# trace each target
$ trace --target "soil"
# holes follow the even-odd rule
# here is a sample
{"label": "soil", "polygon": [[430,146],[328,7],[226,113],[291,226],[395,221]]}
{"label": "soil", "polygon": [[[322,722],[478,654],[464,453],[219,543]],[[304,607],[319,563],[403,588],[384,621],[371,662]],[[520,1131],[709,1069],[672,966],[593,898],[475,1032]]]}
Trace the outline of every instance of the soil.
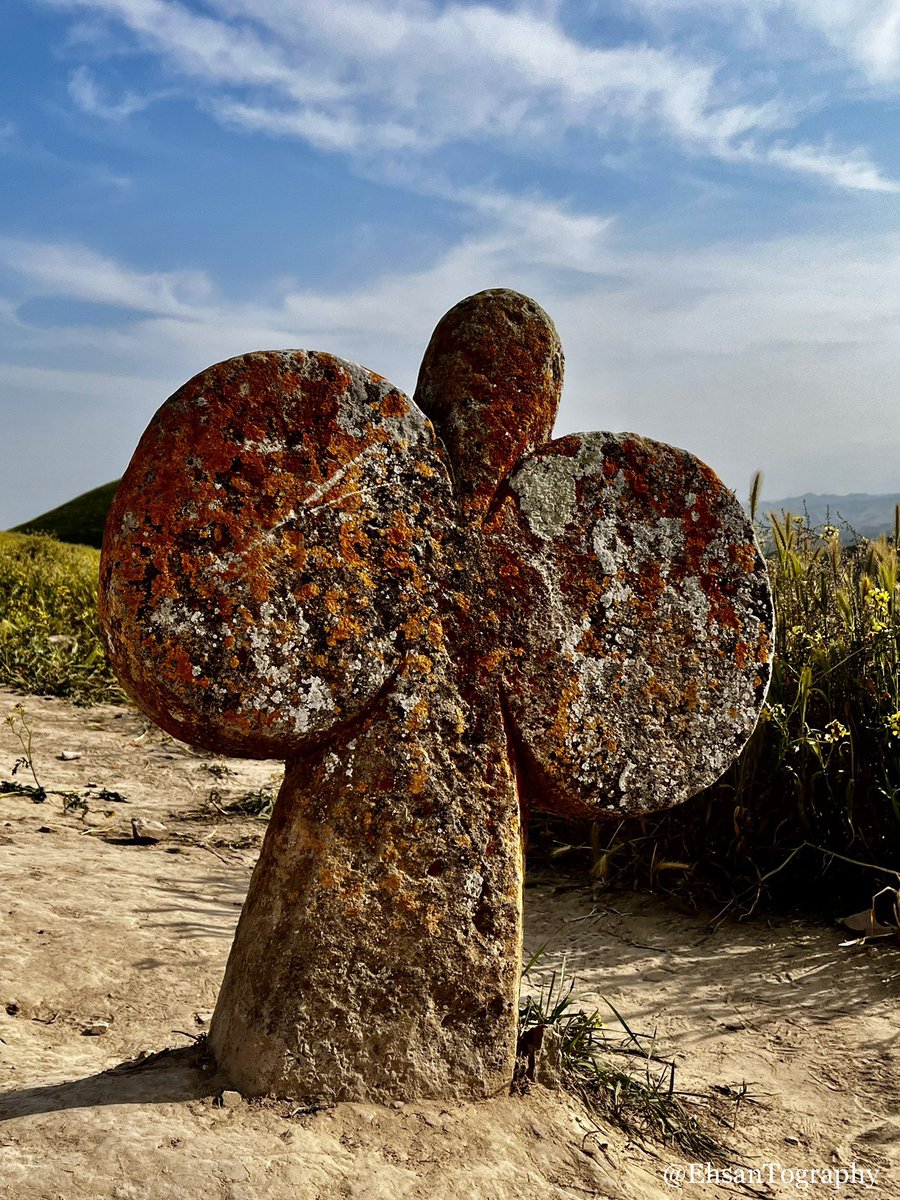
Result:
{"label": "soil", "polygon": [[[635,1200],[696,1191],[697,1197],[774,1196],[900,1197],[900,952],[895,941],[841,947],[850,935],[839,928],[801,918],[710,925],[707,915],[682,915],[652,896],[627,894],[595,900],[579,879],[539,877],[526,890],[526,951],[546,946],[529,986],[574,973],[579,1006],[599,1010],[618,1040],[624,1035],[611,1004],[637,1034],[656,1034],[655,1055],[675,1062],[677,1088],[693,1094],[696,1110],[729,1148],[732,1172],[758,1169],[750,1183],[720,1173],[718,1183],[672,1148],[593,1119],[577,1096],[535,1084],[526,1092],[474,1103],[343,1104],[318,1110],[222,1095],[227,1085],[204,1058],[202,1038],[215,1000],[237,917],[265,826],[261,819],[222,812],[233,799],[273,786],[277,765],[201,755],[161,733],[130,708],[88,708],[0,691],[0,719],[22,702],[33,737],[33,761],[47,799],[0,792],[0,1194],[24,1200],[328,1200],[337,1199],[566,1200],[590,1196]],[[9,725],[0,724],[0,781],[10,781],[20,748]],[[86,794],[88,808],[65,810],[59,791]],[[22,767],[15,781],[34,782]]]}

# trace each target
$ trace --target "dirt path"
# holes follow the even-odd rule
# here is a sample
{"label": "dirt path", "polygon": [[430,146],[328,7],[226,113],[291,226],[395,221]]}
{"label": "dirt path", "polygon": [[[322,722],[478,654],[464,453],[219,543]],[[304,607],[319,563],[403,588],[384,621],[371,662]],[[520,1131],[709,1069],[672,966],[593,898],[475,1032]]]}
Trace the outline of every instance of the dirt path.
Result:
{"label": "dirt path", "polygon": [[[273,764],[224,761],[197,754],[148,727],[134,712],[110,708],[78,710],[60,701],[25,699],[39,778],[47,789],[88,791],[88,813],[64,812],[58,794],[39,805],[22,796],[0,795],[0,1118],[0,1196],[26,1200],[329,1200],[333,1197],[528,1200],[604,1196],[625,1200],[695,1192],[698,1197],[810,1195],[900,1197],[900,950],[893,944],[842,950],[840,930],[799,921],[723,926],[714,931],[646,897],[627,895],[596,909],[586,890],[537,886],[526,889],[526,946],[548,945],[540,967],[575,972],[579,1002],[608,1014],[607,999],[641,1032],[657,1030],[660,1051],[676,1058],[678,1087],[710,1095],[710,1086],[747,1092],[733,1132],[720,1131],[764,1176],[752,1188],[723,1181],[666,1188],[662,1170],[680,1157],[659,1147],[635,1145],[614,1128],[584,1141],[592,1126],[578,1102],[544,1089],[473,1105],[337,1106],[313,1114],[255,1102],[220,1108],[222,1082],[202,1069],[193,1046],[213,1006],[234,927],[263,829],[262,822],[221,817],[214,805],[271,783]],[[853,1169],[878,1179],[803,1188],[789,1171]],[[9,780],[18,749],[10,727],[0,724],[0,780]],[[166,1047],[184,1048],[128,1069],[121,1065]],[[0,691],[0,719],[19,700]],[[132,818],[151,841],[140,845],[132,838]],[[99,799],[102,788],[125,799]]]}

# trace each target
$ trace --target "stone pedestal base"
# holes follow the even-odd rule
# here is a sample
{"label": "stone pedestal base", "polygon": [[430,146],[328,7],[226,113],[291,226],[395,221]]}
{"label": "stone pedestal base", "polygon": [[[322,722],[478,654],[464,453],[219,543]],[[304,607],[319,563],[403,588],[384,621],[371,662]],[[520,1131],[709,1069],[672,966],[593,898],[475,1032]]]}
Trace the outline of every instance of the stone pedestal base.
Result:
{"label": "stone pedestal base", "polygon": [[273,1094],[311,1101],[484,1097],[508,1088],[513,1075],[521,951],[521,853],[518,805],[500,716],[467,705],[447,682],[405,680],[357,737],[290,763],[239,924],[210,1033],[210,1045],[218,1064],[243,1094]]}

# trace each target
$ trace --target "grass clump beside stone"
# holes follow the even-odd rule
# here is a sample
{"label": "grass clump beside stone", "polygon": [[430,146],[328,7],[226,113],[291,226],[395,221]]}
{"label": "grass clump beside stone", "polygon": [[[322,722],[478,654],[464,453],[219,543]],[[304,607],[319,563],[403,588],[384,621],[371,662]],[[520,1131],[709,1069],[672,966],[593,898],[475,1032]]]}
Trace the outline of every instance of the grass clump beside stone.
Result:
{"label": "grass clump beside stone", "polygon": [[0,685],[22,693],[60,696],[82,704],[98,702],[124,702],[125,696],[118,684],[101,643],[97,615],[99,552],[89,547],[64,544],[46,535],[23,535],[0,532]]}
{"label": "grass clump beside stone", "polygon": [[[712,1126],[732,1128],[747,1090],[719,1089],[732,1100],[731,1121],[724,1120],[721,1095],[712,1092],[707,1096],[683,1093],[676,1088],[676,1064],[658,1054],[654,1036],[634,1031],[609,1001],[610,1023],[576,1005],[573,996],[575,978],[567,976],[565,957],[559,971],[536,981],[535,967],[542,954],[540,950],[526,965],[523,972],[523,994],[519,1010],[519,1035],[516,1086],[525,1090],[534,1082],[563,1088],[579,1096],[594,1120],[612,1122],[636,1140],[647,1139],[676,1148],[703,1161],[723,1161],[732,1155]],[[586,1135],[584,1148],[590,1152],[589,1140],[600,1135],[599,1125],[596,1134]]]}

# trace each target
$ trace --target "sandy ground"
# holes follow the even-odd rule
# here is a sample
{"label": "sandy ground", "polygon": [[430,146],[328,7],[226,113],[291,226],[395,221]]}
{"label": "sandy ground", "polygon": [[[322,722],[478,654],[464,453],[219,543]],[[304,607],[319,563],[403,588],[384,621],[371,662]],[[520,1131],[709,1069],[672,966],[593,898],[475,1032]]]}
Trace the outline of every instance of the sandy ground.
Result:
{"label": "sandy ground", "polygon": [[[0,794],[0,1195],[18,1200],[289,1200],[464,1197],[468,1200],[549,1200],[594,1196],[634,1200],[668,1195],[900,1197],[900,950],[895,943],[841,949],[842,931],[800,920],[708,927],[701,918],[677,914],[651,898],[627,894],[594,905],[587,889],[542,881],[526,890],[526,948],[547,944],[541,969],[575,972],[579,1002],[610,1015],[607,1000],[640,1032],[658,1031],[658,1051],[675,1058],[678,1087],[723,1101],[736,1127],[717,1131],[764,1177],[750,1185],[728,1181],[664,1180],[663,1169],[686,1161],[663,1146],[633,1142],[614,1127],[596,1129],[578,1100],[543,1088],[478,1104],[341,1105],[315,1112],[265,1102],[217,1103],[224,1083],[204,1067],[194,1043],[209,1016],[263,828],[260,822],[222,817],[206,803],[211,788],[227,798],[270,781],[273,765],[224,760],[197,754],[157,732],[131,711],[106,707],[80,710],[58,700],[25,699],[36,767],[45,788],[116,791],[128,801],[90,799],[88,814],[63,813],[62,801]],[[858,1181],[803,1185],[795,1171],[854,1169]],[[0,723],[0,779],[8,780],[19,749],[10,728]],[[139,845],[131,839],[133,817],[155,841]],[[0,691],[0,720],[20,700]],[[726,1099],[747,1084],[747,1097],[737,1109]],[[82,756],[62,762],[63,750]]]}

